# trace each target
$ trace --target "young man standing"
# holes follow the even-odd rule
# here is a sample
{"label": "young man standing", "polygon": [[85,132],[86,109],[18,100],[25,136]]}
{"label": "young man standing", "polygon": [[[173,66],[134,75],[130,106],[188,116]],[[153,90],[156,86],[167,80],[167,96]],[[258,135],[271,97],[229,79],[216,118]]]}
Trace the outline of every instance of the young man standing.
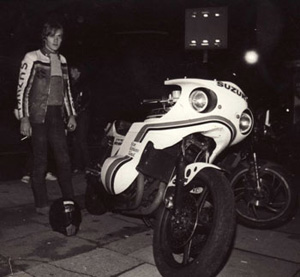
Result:
{"label": "young man standing", "polygon": [[32,180],[32,186],[36,209],[37,213],[43,214],[47,214],[49,210],[47,190],[45,180],[45,175],[47,168],[47,144],[49,143],[53,151],[57,169],[57,175],[63,198],[72,199],[74,196],[72,183],[71,166],[68,150],[65,132],[65,118],[67,123],[67,127],[70,131],[74,131],[76,127],[75,115],[75,111],[71,94],[70,87],[67,64],[65,57],[58,53],[63,37],[63,28],[58,22],[48,22],[44,24],[42,34],[43,48],[26,54],[21,64],[17,94],[19,116],[21,121],[20,128],[21,134],[25,136],[32,136],[33,161]]}

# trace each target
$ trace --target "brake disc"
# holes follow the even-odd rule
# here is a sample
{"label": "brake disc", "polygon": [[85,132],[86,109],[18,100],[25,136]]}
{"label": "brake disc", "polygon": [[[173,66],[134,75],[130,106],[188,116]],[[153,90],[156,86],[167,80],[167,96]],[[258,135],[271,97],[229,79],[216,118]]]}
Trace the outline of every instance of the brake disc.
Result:
{"label": "brake disc", "polygon": [[190,240],[192,238],[198,223],[198,211],[197,204],[195,199],[192,195],[188,193],[183,198],[183,204],[181,209],[175,209],[171,211],[171,215],[169,217],[169,241],[173,249],[179,249],[186,245]]}

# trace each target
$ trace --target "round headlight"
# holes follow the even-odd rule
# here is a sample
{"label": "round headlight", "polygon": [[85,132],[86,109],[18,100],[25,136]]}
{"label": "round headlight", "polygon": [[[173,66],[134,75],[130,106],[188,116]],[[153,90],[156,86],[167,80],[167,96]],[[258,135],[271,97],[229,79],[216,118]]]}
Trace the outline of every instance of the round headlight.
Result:
{"label": "round headlight", "polygon": [[240,118],[239,125],[240,130],[242,134],[245,134],[252,130],[253,122],[253,118],[250,112],[248,111],[244,111],[241,116]]}
{"label": "round headlight", "polygon": [[192,106],[197,112],[201,112],[205,110],[208,104],[208,98],[206,94],[203,91],[199,90],[195,90],[190,96],[190,102]]}

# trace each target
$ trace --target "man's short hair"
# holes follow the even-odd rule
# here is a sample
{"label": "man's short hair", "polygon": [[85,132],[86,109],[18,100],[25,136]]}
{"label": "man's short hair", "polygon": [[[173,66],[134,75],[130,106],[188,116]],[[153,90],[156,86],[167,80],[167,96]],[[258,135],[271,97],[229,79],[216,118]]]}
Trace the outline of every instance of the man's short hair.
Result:
{"label": "man's short hair", "polygon": [[78,71],[82,72],[84,71],[84,67],[83,63],[76,61],[72,61],[68,63],[70,65],[68,66],[71,70],[73,67],[73,69],[77,68],[78,70]]}
{"label": "man's short hair", "polygon": [[58,30],[63,30],[63,27],[59,22],[55,21],[49,21],[45,23],[44,23],[42,32],[41,37],[42,37],[42,41],[44,41],[44,39],[50,35],[55,33]]}

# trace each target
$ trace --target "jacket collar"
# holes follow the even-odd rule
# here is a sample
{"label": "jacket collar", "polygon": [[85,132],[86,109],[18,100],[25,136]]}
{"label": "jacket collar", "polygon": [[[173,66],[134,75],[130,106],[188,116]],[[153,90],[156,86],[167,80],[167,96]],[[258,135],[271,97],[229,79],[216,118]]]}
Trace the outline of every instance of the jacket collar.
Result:
{"label": "jacket collar", "polygon": [[59,55],[58,51],[53,52],[48,49],[49,48],[43,47],[41,49],[42,54],[44,54],[46,56],[50,58],[50,54],[57,54],[59,57]]}

